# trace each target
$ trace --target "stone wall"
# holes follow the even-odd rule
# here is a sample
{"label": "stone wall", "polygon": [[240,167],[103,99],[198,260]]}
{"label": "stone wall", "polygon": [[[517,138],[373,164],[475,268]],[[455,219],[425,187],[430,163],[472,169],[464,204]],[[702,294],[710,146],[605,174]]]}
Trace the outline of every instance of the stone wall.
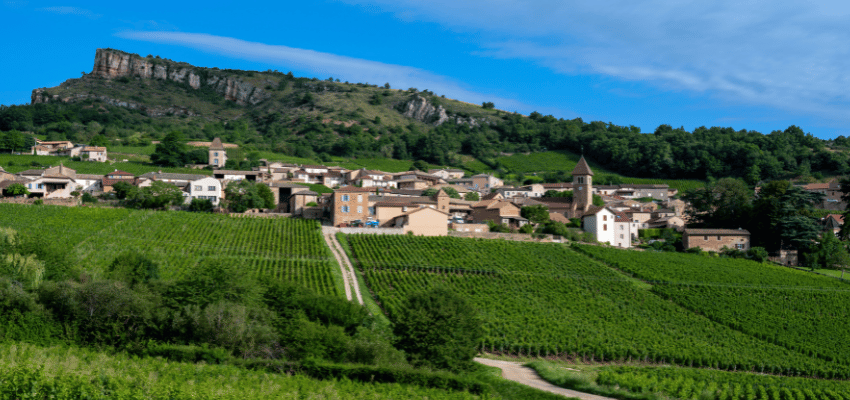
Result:
{"label": "stone wall", "polygon": [[350,227],[343,227],[338,229],[338,231],[347,234],[368,234],[391,235],[402,235],[406,233],[400,228],[372,228]]}
{"label": "stone wall", "polygon": [[44,205],[72,206],[77,206],[81,204],[81,200],[74,198],[61,199],[59,198],[50,198],[46,199],[15,197],[0,197],[0,203],[15,204],[34,204],[37,200],[42,200]]}

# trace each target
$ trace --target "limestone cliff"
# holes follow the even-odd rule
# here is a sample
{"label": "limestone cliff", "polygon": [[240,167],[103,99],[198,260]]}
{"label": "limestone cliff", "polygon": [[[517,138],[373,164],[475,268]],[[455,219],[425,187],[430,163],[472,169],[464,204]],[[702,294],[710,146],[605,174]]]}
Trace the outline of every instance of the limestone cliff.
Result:
{"label": "limestone cliff", "polygon": [[[146,58],[112,49],[97,49],[93,69],[90,76],[110,80],[123,77],[133,78],[165,80],[188,84],[193,89],[208,87],[220,94],[226,99],[241,105],[254,105],[269,98],[269,94],[249,83],[215,70],[197,68],[184,63],[176,63],[166,60]],[[97,96],[75,96],[61,99],[55,95],[48,99],[43,93],[44,89],[35,89],[32,94],[31,99],[33,104],[54,100],[71,101],[77,100],[82,97],[99,97]],[[130,104],[119,100],[110,99],[114,102]]]}
{"label": "limestone cliff", "polygon": [[453,120],[458,124],[466,124],[472,126],[478,126],[478,121],[474,118],[455,115],[450,116],[442,105],[433,106],[427,99],[417,94],[409,100],[399,106],[399,111],[405,116],[431,125],[438,126],[448,121]]}

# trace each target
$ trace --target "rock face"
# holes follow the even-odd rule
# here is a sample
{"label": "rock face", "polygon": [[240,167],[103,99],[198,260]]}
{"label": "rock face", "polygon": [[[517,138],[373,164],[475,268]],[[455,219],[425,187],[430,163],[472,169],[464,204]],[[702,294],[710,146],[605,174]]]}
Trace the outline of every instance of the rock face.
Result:
{"label": "rock face", "polygon": [[[167,80],[187,84],[194,89],[209,87],[219,93],[226,99],[241,105],[254,105],[269,98],[269,94],[251,84],[229,76],[215,74],[207,69],[206,74],[201,73],[200,69],[191,66],[147,58],[113,49],[97,49],[94,66],[91,76],[109,79],[124,77],[147,79]],[[37,97],[34,90],[32,98],[35,104]],[[39,102],[46,100],[38,96]]]}
{"label": "rock face", "polygon": [[[465,124],[474,127],[479,125],[479,121],[471,117],[466,117],[454,115],[450,117],[442,105],[434,106],[425,98],[416,93],[413,98],[400,106],[399,109],[404,116],[415,119],[428,124],[432,124],[438,126],[450,120],[458,124]],[[489,123],[485,119],[483,123]]]}
{"label": "rock face", "polygon": [[415,119],[425,123],[432,124],[436,126],[440,125],[450,119],[442,105],[435,107],[424,98],[417,94],[409,101],[402,106],[402,114],[407,117]]}
{"label": "rock face", "polygon": [[33,104],[61,101],[62,102],[68,103],[90,99],[97,99],[107,104],[130,109],[139,110],[152,117],[159,117],[175,115],[179,115],[196,116],[197,114],[191,110],[185,107],[176,106],[166,107],[150,107],[142,104],[120,100],[101,95],[79,94],[62,98],[58,95],[53,95],[49,96],[45,93],[45,89],[35,89],[30,97]]}

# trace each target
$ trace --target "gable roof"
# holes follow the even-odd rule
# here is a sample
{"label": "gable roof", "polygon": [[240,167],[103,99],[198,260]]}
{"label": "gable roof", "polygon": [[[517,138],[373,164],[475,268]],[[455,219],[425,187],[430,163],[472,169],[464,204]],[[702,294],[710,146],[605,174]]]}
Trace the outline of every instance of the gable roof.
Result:
{"label": "gable roof", "polygon": [[588,175],[592,176],[594,175],[592,171],[586,161],[583,155],[577,164],[575,168],[572,172],[572,175]]}
{"label": "gable roof", "polygon": [[221,141],[220,138],[216,137],[217,138],[214,138],[209,148],[211,150],[226,150]]}

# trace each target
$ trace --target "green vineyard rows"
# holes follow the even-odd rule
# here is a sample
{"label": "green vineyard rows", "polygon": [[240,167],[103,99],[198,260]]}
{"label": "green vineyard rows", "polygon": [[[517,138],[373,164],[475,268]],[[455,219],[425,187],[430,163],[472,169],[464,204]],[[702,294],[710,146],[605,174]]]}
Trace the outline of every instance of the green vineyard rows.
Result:
{"label": "green vineyard rows", "polygon": [[299,219],[235,218],[229,216],[197,213],[144,211],[121,209],[100,209],[0,204],[0,226],[12,228],[22,233],[38,235],[67,247],[79,257],[81,264],[95,274],[102,273],[118,254],[127,251],[135,251],[159,263],[162,277],[166,279],[177,279],[201,262],[216,261],[238,266],[255,278],[271,278],[300,283],[322,294],[339,294],[332,273],[336,265],[329,250],[324,243],[317,221]]}
{"label": "green vineyard rows", "polygon": [[333,379],[318,380],[299,375],[257,372],[233,366],[178,363],[155,358],[138,358],[120,354],[112,355],[81,349],[57,347],[45,348],[20,343],[16,344],[0,344],[0,399],[55,399],[59,400],[94,399],[227,399],[240,400],[263,399],[433,399],[471,399],[484,398],[465,392],[455,392],[394,383],[373,384]]}
{"label": "green vineyard rows", "polygon": [[850,398],[850,383],[843,381],[836,381],[789,377],[781,377],[749,373],[736,373],[686,368],[654,367],[611,367],[601,370],[597,377],[597,384],[616,386],[634,393],[659,393],[670,398],[712,400],[833,400]]}
{"label": "green vineyard rows", "polygon": [[738,259],[700,257],[695,255],[648,252],[639,253],[592,246],[576,245],[582,252],[654,284],[652,291],[688,309],[732,328],[800,353],[850,366],[850,333],[844,326],[850,318],[850,285],[838,280],[788,268]]}
{"label": "green vineyard rows", "polygon": [[679,365],[764,371],[775,373],[849,377],[850,368],[814,358],[739,332],[689,311],[650,292],[637,288],[631,280],[608,267],[562,245],[439,237],[433,238],[396,236],[348,235],[353,253],[370,288],[391,317],[401,311],[401,304],[409,293],[432,287],[445,286],[463,295],[478,309],[485,326],[486,336],[481,346],[482,350],[536,356],[558,355],[599,361],[632,360],[675,363]]}

